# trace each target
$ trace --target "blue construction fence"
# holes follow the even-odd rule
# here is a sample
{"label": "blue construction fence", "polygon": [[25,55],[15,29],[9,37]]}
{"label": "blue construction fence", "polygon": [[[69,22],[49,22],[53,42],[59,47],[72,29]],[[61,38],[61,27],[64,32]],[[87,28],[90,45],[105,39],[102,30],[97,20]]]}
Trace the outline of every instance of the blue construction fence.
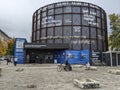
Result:
{"label": "blue construction fence", "polygon": [[90,51],[88,50],[58,50],[60,51],[55,51],[54,54],[54,63],[59,63],[64,64],[67,59],[69,63],[72,64],[87,64],[85,63],[90,61]]}

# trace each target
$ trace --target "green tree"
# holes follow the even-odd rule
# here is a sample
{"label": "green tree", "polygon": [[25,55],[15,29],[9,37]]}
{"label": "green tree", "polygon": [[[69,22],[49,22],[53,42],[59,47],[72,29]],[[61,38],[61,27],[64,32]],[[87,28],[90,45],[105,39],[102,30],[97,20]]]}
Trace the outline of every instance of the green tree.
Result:
{"label": "green tree", "polygon": [[13,55],[14,53],[14,45],[15,39],[13,38],[12,40],[11,38],[8,42],[7,56],[8,55]]}
{"label": "green tree", "polygon": [[109,47],[110,45],[111,49],[116,48],[116,49],[120,49],[120,15],[114,13],[109,15],[110,22],[110,26],[112,30],[111,35],[110,34],[108,41],[109,39]]}

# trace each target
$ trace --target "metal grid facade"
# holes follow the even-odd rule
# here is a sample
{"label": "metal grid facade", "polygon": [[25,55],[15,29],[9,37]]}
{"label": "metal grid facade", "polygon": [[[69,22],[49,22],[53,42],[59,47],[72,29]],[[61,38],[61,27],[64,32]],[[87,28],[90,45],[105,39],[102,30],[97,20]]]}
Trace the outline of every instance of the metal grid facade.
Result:
{"label": "metal grid facade", "polygon": [[73,50],[78,50],[87,49],[96,51],[101,52],[101,51],[105,51],[108,49],[107,30],[107,25],[106,14],[104,10],[98,6],[95,5],[90,3],[82,2],[68,1],[70,2],[61,2],[55,3],[42,7],[35,11],[34,15],[33,13],[32,33],[32,41],[33,43],[58,44],[69,44],[70,49]]}

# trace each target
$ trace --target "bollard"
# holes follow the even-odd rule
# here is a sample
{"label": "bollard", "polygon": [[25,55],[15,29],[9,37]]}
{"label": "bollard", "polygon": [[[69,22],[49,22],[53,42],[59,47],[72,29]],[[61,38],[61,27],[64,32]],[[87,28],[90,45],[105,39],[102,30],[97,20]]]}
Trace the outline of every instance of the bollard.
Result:
{"label": "bollard", "polygon": [[0,68],[0,75],[1,77],[2,68]]}

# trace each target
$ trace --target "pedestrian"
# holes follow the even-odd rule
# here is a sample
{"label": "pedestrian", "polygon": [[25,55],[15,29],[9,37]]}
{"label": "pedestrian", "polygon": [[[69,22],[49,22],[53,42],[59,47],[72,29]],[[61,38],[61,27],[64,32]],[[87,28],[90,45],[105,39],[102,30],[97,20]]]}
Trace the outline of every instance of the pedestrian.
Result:
{"label": "pedestrian", "polygon": [[13,63],[14,63],[13,60],[13,56],[10,57],[10,62]]}
{"label": "pedestrian", "polygon": [[65,66],[64,70],[67,71],[72,71],[72,68],[69,62],[68,61],[67,59],[65,62]]}
{"label": "pedestrian", "polygon": [[6,65],[8,65],[9,61],[8,57],[6,57]]}
{"label": "pedestrian", "polygon": [[14,56],[13,61],[14,66],[17,66],[17,63],[18,59],[19,58],[15,57]]}
{"label": "pedestrian", "polygon": [[87,70],[91,69],[90,68],[90,63],[88,62],[87,61],[85,65]]}

